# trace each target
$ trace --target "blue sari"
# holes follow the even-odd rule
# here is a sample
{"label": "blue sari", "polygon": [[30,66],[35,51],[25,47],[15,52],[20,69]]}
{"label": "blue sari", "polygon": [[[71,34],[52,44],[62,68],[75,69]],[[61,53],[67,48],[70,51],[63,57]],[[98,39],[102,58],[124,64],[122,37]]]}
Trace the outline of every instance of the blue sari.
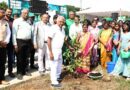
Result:
{"label": "blue sari", "polygon": [[[123,76],[128,77],[130,78],[130,58],[125,59],[121,58],[120,54],[119,57],[114,69],[111,74],[116,75],[118,75],[122,73]],[[121,46],[120,50],[124,50],[124,49],[129,47],[130,45],[130,32],[129,32],[125,34],[123,32],[121,35]],[[130,51],[130,50],[129,49],[129,51]]]}
{"label": "blue sari", "polygon": [[[118,59],[117,48],[117,46],[115,45],[113,45],[112,56],[112,62],[116,63]],[[119,32],[117,32],[113,34],[113,40],[119,41]]]}

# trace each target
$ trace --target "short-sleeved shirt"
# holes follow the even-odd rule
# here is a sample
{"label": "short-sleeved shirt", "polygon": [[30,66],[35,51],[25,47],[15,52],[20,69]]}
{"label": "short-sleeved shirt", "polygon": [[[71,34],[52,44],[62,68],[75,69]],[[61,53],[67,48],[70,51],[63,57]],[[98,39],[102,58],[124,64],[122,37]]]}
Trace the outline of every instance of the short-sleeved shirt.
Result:
{"label": "short-sleeved shirt", "polygon": [[57,25],[52,26],[50,29],[50,33],[49,31],[48,37],[52,38],[52,50],[56,49],[60,49],[61,50],[63,46],[65,36],[65,32],[63,28],[61,30],[60,27]]}
{"label": "short-sleeved shirt", "polygon": [[71,39],[73,39],[77,37],[78,33],[81,33],[82,31],[82,26],[79,22],[79,25],[77,27],[75,23],[74,23],[70,26],[69,35]]}

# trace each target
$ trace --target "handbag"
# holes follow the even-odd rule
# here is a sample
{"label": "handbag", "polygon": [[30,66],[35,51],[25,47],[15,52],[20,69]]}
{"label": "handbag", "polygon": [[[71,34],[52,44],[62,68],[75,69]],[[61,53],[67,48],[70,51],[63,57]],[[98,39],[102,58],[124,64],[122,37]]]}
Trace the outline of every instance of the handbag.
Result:
{"label": "handbag", "polygon": [[126,59],[130,57],[130,51],[127,51],[127,52],[123,50],[120,51],[121,58]]}

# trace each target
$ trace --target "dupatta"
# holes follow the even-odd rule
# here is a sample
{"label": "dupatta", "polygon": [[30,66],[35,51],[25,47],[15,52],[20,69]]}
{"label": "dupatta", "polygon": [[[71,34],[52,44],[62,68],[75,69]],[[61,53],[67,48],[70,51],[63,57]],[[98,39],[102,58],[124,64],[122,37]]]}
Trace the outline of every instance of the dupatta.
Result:
{"label": "dupatta", "polygon": [[93,42],[93,38],[92,34],[89,33],[87,42],[86,43],[85,47],[82,52],[83,57],[84,56],[87,56],[89,53],[90,49],[92,46]]}

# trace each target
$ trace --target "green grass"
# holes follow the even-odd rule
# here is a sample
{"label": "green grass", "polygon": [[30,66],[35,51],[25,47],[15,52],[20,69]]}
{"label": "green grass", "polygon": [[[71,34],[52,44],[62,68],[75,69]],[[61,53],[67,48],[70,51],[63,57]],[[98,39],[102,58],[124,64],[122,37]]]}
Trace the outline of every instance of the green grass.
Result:
{"label": "green grass", "polygon": [[130,90],[130,81],[126,81],[126,79],[122,78],[118,78],[120,79],[115,79],[115,80],[119,85],[117,89],[118,90]]}

